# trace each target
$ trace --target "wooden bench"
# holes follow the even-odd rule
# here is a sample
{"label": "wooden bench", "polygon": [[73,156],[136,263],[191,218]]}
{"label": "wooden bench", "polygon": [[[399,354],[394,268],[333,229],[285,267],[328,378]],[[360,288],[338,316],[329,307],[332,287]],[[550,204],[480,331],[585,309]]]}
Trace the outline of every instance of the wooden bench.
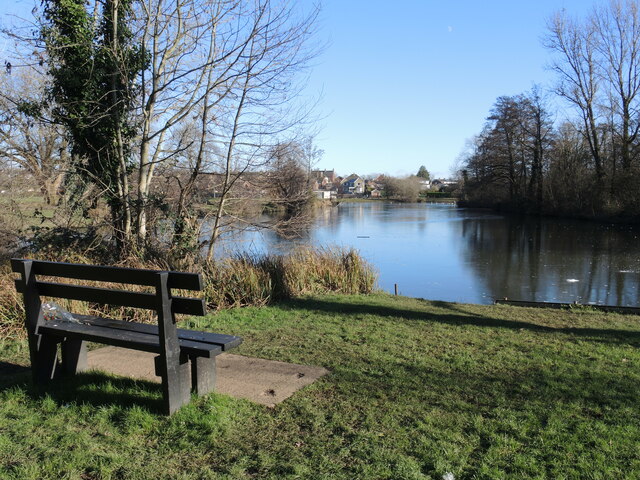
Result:
{"label": "wooden bench", "polygon": [[[156,374],[162,378],[164,410],[169,415],[189,401],[192,388],[199,395],[212,391],[215,385],[216,355],[239,345],[243,341],[240,337],[177,328],[175,314],[206,315],[205,300],[171,295],[171,289],[202,291],[202,280],[199,274],[17,259],[11,259],[12,270],[22,276],[15,281],[17,291],[23,294],[25,309],[25,325],[27,330],[34,383],[39,386],[45,385],[59,374],[73,374],[86,369],[86,342],[94,342],[156,353],[155,364]],[[59,298],[83,301],[96,304],[146,309],[156,311],[157,325],[145,324],[85,315],[72,314],[74,321],[44,320],[43,297]],[[152,293],[39,280],[40,276],[68,279],[152,287]],[[61,361],[58,361],[58,345],[60,345]]]}

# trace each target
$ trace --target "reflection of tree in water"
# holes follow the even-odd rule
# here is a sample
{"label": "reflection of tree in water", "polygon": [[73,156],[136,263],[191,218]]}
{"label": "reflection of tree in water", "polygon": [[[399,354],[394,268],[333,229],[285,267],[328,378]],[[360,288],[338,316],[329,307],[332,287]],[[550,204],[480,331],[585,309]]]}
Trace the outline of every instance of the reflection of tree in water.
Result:
{"label": "reflection of tree in water", "polygon": [[495,298],[506,297],[519,300],[596,302],[606,304],[637,305],[640,298],[639,286],[640,264],[639,248],[637,240],[638,229],[625,226],[613,226],[581,221],[512,217],[508,216],[503,219],[482,217],[465,219],[462,223],[462,236],[467,243],[464,253],[465,259],[485,286],[487,293]]}
{"label": "reflection of tree in water", "polygon": [[273,230],[278,237],[283,240],[290,240],[294,241],[298,240],[303,241],[309,240],[311,229],[313,225],[313,219],[312,215],[304,211],[302,214],[295,214],[288,213],[278,216],[275,220]]}

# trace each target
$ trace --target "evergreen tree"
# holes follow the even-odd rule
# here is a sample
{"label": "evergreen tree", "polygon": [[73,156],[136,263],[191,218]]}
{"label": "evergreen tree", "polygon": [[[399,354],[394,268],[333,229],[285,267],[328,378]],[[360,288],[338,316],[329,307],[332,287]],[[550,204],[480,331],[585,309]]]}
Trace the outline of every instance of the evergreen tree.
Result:
{"label": "evergreen tree", "polygon": [[421,165],[416,175],[418,177],[428,180],[430,180],[430,174],[424,165]]}

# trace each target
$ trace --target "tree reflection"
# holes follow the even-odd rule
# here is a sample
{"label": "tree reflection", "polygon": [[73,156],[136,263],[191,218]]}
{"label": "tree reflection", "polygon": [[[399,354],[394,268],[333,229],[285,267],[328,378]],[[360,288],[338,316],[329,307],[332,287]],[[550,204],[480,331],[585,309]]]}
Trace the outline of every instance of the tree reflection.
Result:
{"label": "tree reflection", "polygon": [[600,224],[594,222],[508,216],[502,219],[494,217],[466,218],[462,223],[462,236],[465,240],[464,257],[486,289],[495,298],[506,297],[519,300],[568,302],[577,301],[584,303],[593,302],[604,304],[637,305],[639,297],[638,283],[639,259],[630,253],[636,250],[637,229],[632,227]]}

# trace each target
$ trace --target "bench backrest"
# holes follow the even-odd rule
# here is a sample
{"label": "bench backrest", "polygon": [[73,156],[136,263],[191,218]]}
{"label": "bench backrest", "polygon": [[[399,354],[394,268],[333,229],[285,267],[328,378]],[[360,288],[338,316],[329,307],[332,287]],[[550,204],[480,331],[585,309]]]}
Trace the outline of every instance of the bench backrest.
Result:
{"label": "bench backrest", "polygon": [[[202,278],[197,274],[65,263],[17,259],[11,259],[13,272],[20,273],[21,278],[15,281],[17,290],[23,294],[25,309],[25,324],[27,331],[34,381],[48,381],[54,377],[57,363],[57,344],[40,331],[45,321],[42,306],[41,296],[70,299],[102,304],[140,308],[153,310],[157,313],[159,351],[158,370],[163,379],[162,386],[166,412],[171,413],[188,400],[190,383],[185,371],[188,367],[186,359],[181,353],[175,318],[176,313],[205,315],[205,304],[203,299],[175,297],[171,294],[171,289],[202,290]],[[89,285],[79,285],[59,282],[41,281],[39,276],[78,280],[93,281],[153,287],[156,293],[135,292],[114,288],[100,288]],[[64,340],[61,350],[72,348],[68,340]],[[84,326],[85,333],[90,327]]]}
{"label": "bench backrest", "polygon": [[[133,292],[114,288],[105,288],[56,282],[45,282],[37,279],[37,275],[70,279],[116,283],[155,287],[158,292],[160,277],[166,277],[166,289],[176,289],[200,291],[203,285],[201,275],[193,273],[167,272],[152,270],[55,262],[20,259],[11,259],[12,271],[21,274],[21,278],[14,281],[17,291],[24,294],[28,286],[31,291],[39,296],[70,299],[110,305],[156,310],[162,307],[159,301],[158,293]],[[206,315],[205,300],[196,298],[170,297],[170,309],[172,314]]]}

